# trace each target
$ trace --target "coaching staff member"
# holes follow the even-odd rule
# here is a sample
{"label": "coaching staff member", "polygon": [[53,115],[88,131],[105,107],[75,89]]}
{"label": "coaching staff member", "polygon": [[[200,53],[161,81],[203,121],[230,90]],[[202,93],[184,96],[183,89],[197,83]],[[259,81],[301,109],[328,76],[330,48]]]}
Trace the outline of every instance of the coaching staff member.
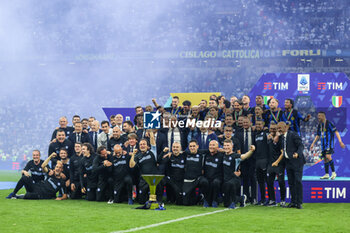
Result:
{"label": "coaching staff member", "polygon": [[291,203],[286,207],[293,208],[302,209],[303,192],[302,179],[303,171],[303,167],[305,163],[305,159],[303,154],[304,146],[300,137],[297,132],[291,131],[287,131],[287,126],[285,122],[279,122],[277,125],[278,131],[281,135],[279,140],[281,140],[282,146],[282,153],[278,160],[277,166],[279,162],[284,157],[286,162],[286,166],[288,181],[290,187],[291,193]]}

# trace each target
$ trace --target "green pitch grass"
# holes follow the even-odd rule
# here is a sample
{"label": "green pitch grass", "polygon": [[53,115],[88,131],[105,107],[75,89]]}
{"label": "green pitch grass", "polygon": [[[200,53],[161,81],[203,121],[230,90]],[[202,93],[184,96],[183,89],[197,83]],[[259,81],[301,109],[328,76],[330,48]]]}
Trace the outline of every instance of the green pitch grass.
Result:
{"label": "green pitch grass", "polygon": [[[133,209],[139,205],[130,206],[126,204],[113,204],[90,202],[83,200],[68,200],[64,201],[46,200],[9,200],[4,198],[13,190],[0,190],[0,232],[82,232],[110,232],[135,228],[188,216],[206,213],[225,208],[204,208],[200,206],[189,207],[170,205],[166,205],[167,211],[140,210]],[[237,232],[346,232],[350,231],[350,204],[304,204],[305,209],[301,210],[275,207],[250,206],[185,220],[143,230],[143,232]],[[12,181],[16,178],[16,174],[6,174],[8,181]],[[5,182],[4,173],[0,173],[0,180]],[[25,192],[22,188],[21,193]]]}
{"label": "green pitch grass", "polygon": [[0,170],[0,181],[11,181],[16,182],[20,179],[21,175],[22,174],[18,171],[6,171]]}

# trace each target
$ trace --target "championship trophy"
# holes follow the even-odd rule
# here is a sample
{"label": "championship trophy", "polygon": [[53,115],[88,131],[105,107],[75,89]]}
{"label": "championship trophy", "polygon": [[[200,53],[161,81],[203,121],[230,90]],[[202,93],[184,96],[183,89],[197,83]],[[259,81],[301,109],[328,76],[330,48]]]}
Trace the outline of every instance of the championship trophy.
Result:
{"label": "championship trophy", "polygon": [[163,179],[164,175],[142,175],[143,179],[146,181],[149,186],[150,193],[149,197],[149,201],[148,206],[150,206],[149,210],[150,209],[154,210],[156,209],[160,209],[159,203],[157,201],[156,191],[156,187],[162,179]]}

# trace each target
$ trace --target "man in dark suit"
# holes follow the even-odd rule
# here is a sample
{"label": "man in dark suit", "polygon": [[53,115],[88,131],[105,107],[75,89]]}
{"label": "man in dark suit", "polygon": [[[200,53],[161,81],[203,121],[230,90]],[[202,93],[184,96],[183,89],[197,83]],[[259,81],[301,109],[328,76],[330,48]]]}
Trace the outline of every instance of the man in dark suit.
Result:
{"label": "man in dark suit", "polygon": [[97,151],[97,147],[98,135],[100,133],[99,126],[99,122],[96,120],[95,120],[91,123],[91,127],[89,133],[90,138],[90,142],[94,149],[94,151]]}
{"label": "man in dark suit", "polygon": [[159,156],[163,150],[167,145],[167,140],[166,135],[159,130],[157,129],[153,129],[153,133],[155,138],[156,144],[156,149],[158,158]]}
{"label": "man in dark suit", "polygon": [[303,154],[304,146],[300,137],[297,132],[291,131],[287,131],[287,126],[285,122],[279,122],[277,126],[281,141],[282,145],[282,154],[273,166],[277,164],[282,160],[283,156],[286,162],[286,167],[288,179],[288,183],[291,191],[291,203],[286,207],[293,208],[302,209],[303,193],[302,179],[303,171],[303,167],[306,161]]}
{"label": "man in dark suit", "polygon": [[218,139],[216,135],[212,130],[205,127],[202,127],[197,135],[195,139],[197,140],[199,147],[199,149],[209,149],[209,142],[213,140],[218,141]]}
{"label": "man in dark suit", "polygon": [[75,130],[74,133],[71,134],[68,139],[71,141],[73,145],[76,143],[91,143],[90,140],[89,134],[85,132],[83,132],[83,127],[81,122],[76,122],[74,126],[75,126]]}
{"label": "man in dark suit", "polygon": [[[241,174],[243,182],[243,193],[247,196],[249,201],[253,204],[257,204],[256,180],[255,171],[255,162],[256,164],[254,153],[250,158],[246,160],[241,163]],[[250,118],[244,115],[243,120],[243,129],[236,132],[234,137],[238,139],[240,143],[241,153],[242,155],[248,152],[251,145],[255,145],[255,132],[252,130]],[[251,191],[249,191],[249,186],[250,188]]]}
{"label": "man in dark suit", "polygon": [[[170,124],[170,127],[166,127],[161,130],[161,132],[165,135],[166,141],[166,147],[171,148],[172,148],[172,144],[175,142],[179,142],[180,143],[182,148],[185,148],[186,141],[186,137],[185,139],[183,128],[178,127],[177,117],[175,116],[171,116],[169,120],[169,121],[170,122],[165,124],[168,125]],[[166,116],[165,118],[165,122],[167,122],[168,120]]]}

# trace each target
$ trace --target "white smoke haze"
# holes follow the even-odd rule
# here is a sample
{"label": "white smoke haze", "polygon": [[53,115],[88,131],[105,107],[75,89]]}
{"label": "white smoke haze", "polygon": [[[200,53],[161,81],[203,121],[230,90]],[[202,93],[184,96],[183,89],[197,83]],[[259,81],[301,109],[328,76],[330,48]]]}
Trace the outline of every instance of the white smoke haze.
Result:
{"label": "white smoke haze", "polygon": [[[11,150],[6,153],[19,153],[37,147],[45,153],[53,130],[58,124],[58,118],[63,115],[67,116],[71,125],[71,117],[76,114],[82,117],[94,116],[101,121],[106,117],[101,107],[131,107],[151,104],[151,99],[155,96],[160,104],[164,104],[170,92],[198,92],[221,91],[228,96],[245,94],[264,72],[283,72],[288,63],[285,59],[263,60],[241,60],[179,59],[180,51],[219,50],[223,48],[236,49],[280,49],[288,47],[289,39],[298,38],[299,29],[308,30],[306,22],[285,14],[281,3],[276,7],[275,1],[251,0],[220,1],[172,0],[136,0],[132,1],[118,0],[12,0],[0,2],[0,150]],[[325,34],[332,24],[326,24],[318,35]],[[303,67],[296,71],[301,72]]]}
{"label": "white smoke haze", "polygon": [[[0,117],[0,132],[7,132],[0,139],[0,153],[19,156],[35,148],[39,148],[45,155],[53,129],[58,126],[58,117],[67,116],[71,125],[71,117],[75,114],[85,117],[94,116],[100,120],[107,119],[101,107],[129,107],[150,104],[153,97],[168,96],[169,90],[158,91],[157,83],[166,78],[164,74],[168,69],[168,65],[152,67],[155,62],[150,55],[155,49],[159,50],[180,49],[177,44],[184,37],[179,24],[165,21],[170,19],[168,13],[173,8],[179,7],[177,1],[111,1],[83,1],[57,0],[49,1],[35,0],[25,1],[0,1],[0,100],[1,104]],[[170,23],[175,26],[166,25]]]}

